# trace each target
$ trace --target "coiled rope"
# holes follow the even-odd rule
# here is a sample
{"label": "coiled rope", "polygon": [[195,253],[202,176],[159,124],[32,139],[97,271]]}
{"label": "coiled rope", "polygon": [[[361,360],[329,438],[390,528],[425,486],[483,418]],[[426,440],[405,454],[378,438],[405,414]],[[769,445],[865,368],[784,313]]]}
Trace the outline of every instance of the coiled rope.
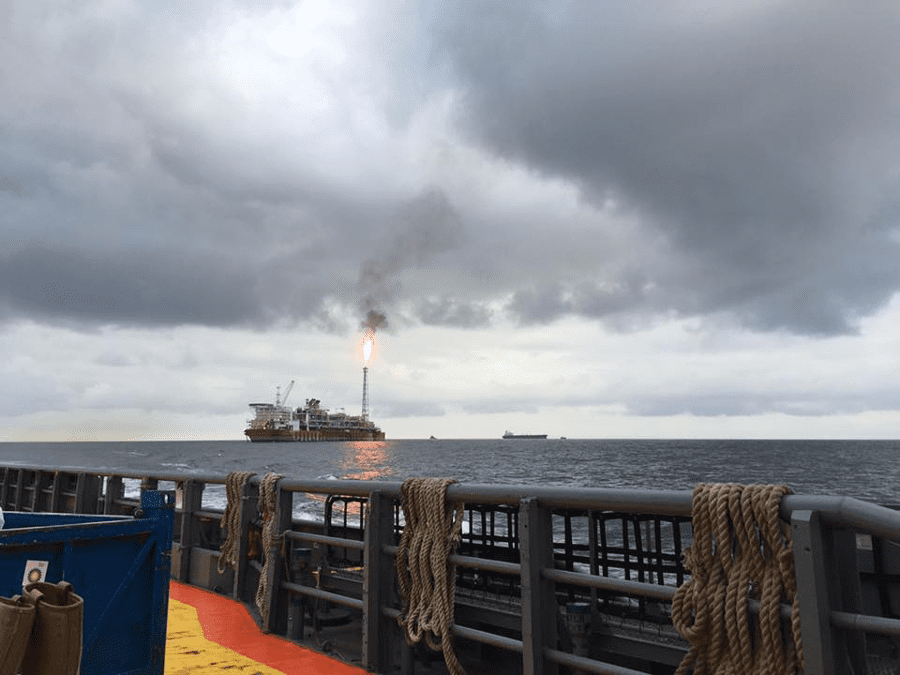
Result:
{"label": "coiled rope", "polygon": [[396,573],[403,607],[398,623],[403,628],[407,643],[414,646],[423,639],[430,649],[443,652],[445,663],[451,675],[465,675],[452,648],[452,637],[455,585],[455,566],[449,562],[449,557],[460,541],[464,505],[460,502],[448,503],[446,497],[447,487],[457,481],[447,478],[408,478],[401,486],[401,501],[405,522],[395,562]]}
{"label": "coiled rope", "polygon": [[220,529],[225,529],[227,533],[225,541],[220,546],[221,553],[217,565],[218,573],[223,575],[227,568],[236,569],[238,549],[240,534],[240,504],[244,486],[255,473],[240,470],[229,474],[226,480],[226,488],[227,504],[220,525]]}
{"label": "coiled rope", "polygon": [[[691,646],[675,674],[683,675],[693,663],[693,675],[795,675],[803,672],[804,664],[800,631],[799,609],[789,528],[779,519],[780,498],[793,492],[783,485],[698,484],[695,488],[692,501],[693,543],[685,555],[685,566],[691,573],[690,579],[677,589],[672,604],[672,623]],[[779,606],[782,601],[792,606],[791,628],[784,634],[781,627]],[[759,618],[755,621],[748,608],[750,598],[760,602]]]}
{"label": "coiled rope", "polygon": [[271,590],[267,582],[268,574],[275,548],[278,543],[278,536],[274,533],[277,492],[277,484],[284,474],[269,473],[260,480],[258,509],[263,522],[261,537],[261,546],[264,558],[264,563],[260,573],[259,582],[255,598],[256,605],[260,612],[263,626],[267,626],[269,613]]}

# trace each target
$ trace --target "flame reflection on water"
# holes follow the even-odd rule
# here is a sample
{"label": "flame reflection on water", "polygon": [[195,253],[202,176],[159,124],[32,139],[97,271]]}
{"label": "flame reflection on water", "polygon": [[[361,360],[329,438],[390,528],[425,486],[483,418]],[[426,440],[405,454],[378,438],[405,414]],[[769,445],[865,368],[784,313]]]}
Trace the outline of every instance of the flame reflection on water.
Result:
{"label": "flame reflection on water", "polygon": [[[340,462],[337,479],[374,481],[388,480],[397,476],[391,441],[353,441],[338,444],[343,451],[343,457]],[[336,525],[343,523],[345,517],[349,520],[358,523],[361,515],[359,501],[349,499],[346,501],[336,500],[331,520]],[[304,493],[303,495],[307,501],[307,510],[324,515],[326,500],[326,496],[321,494]]]}

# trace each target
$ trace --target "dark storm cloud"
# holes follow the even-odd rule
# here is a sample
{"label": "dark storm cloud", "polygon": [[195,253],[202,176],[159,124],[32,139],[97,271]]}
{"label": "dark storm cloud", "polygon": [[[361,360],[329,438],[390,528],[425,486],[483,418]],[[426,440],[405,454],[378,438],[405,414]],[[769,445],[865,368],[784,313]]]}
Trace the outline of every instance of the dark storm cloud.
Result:
{"label": "dark storm cloud", "polygon": [[[897,155],[900,136],[898,10],[890,3],[855,6],[806,2],[690,5],[683,3],[468,3],[401,14],[379,4],[348,29],[327,34],[346,66],[327,67],[327,54],[285,60],[266,47],[269,11],[291,4],[193,3],[187,9],[85,1],[59,12],[22,0],[0,6],[0,164],[0,312],[88,322],[233,325],[316,319],[330,330],[351,328],[371,311],[391,319],[400,304],[422,323],[474,328],[490,324],[500,306],[520,323],[545,323],[572,314],[626,326],[630,317],[729,314],[755,329],[824,334],[846,332],[900,287]],[[544,176],[577,185],[583,201],[558,216],[556,198],[527,194]],[[456,129],[436,111],[444,99],[456,102]],[[483,167],[483,150],[499,157],[496,182]],[[460,128],[471,145],[457,147]]]}
{"label": "dark storm cloud", "polygon": [[566,315],[577,315],[600,319],[627,312],[643,302],[644,291],[641,280],[624,278],[613,284],[600,284],[593,282],[584,282],[573,285],[554,283],[520,289],[513,296],[507,308],[511,314],[523,324],[542,324],[549,323]]}
{"label": "dark storm cloud", "polygon": [[[285,133],[294,129],[291,111],[276,107],[265,119],[232,90],[231,75],[223,82],[219,60],[233,55],[212,50],[226,29],[282,3],[239,10],[232,3],[193,5],[187,11],[122,5],[100,7],[90,1],[69,7],[64,17],[30,2],[3,5],[9,21],[0,21],[0,162],[0,319],[12,320],[20,316],[78,324],[207,325],[271,325],[320,315],[325,298],[336,295],[353,304],[353,281],[364,247],[372,240],[366,229],[383,221],[382,213],[397,208],[386,199],[374,204],[370,192],[347,199],[344,188],[324,176],[319,163],[301,160],[311,151],[306,139]],[[259,45],[244,41],[247,54],[234,52],[236,65]]]}
{"label": "dark storm cloud", "polygon": [[[856,318],[883,304],[900,285],[897,206],[896,153],[900,136],[900,51],[896,48],[900,11],[894,3],[870,3],[864,10],[842,3],[535,3],[509,2],[450,8],[436,30],[462,92],[459,119],[472,137],[501,156],[547,174],[568,177],[596,204],[612,199],[639,215],[668,241],[671,255],[664,265],[645,271],[657,287],[653,294],[633,296],[634,307],[695,313],[730,312],[757,329],[786,328],[806,334],[850,331]],[[519,291],[512,309],[538,321],[579,308],[554,288]]]}
{"label": "dark storm cloud", "polygon": [[110,254],[81,250],[68,246],[31,244],[2,259],[0,267],[0,301],[12,310],[51,320],[72,319],[103,323],[152,324],[196,324],[217,325],[242,322],[262,317],[253,279],[233,263],[208,259],[198,255],[176,255],[172,252],[120,251]]}

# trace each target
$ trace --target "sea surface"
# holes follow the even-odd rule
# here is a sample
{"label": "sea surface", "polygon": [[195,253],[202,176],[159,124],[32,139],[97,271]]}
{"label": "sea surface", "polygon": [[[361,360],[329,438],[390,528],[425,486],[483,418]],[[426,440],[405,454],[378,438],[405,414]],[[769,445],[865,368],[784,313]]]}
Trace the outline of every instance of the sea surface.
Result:
{"label": "sea surface", "polygon": [[[245,441],[178,441],[43,443],[0,443],[0,464],[57,468],[77,467],[94,470],[182,475],[226,475],[231,471],[278,472],[297,479],[358,479],[400,481],[411,476],[453,477],[463,482],[592,487],[667,489],[692,489],[698,482],[787,483],[796,493],[850,496],[882,504],[900,504],[900,441],[790,440],[584,440],[580,439],[498,440],[393,440],[374,442],[320,443],[252,443]],[[208,487],[203,505],[224,507],[224,489]]]}

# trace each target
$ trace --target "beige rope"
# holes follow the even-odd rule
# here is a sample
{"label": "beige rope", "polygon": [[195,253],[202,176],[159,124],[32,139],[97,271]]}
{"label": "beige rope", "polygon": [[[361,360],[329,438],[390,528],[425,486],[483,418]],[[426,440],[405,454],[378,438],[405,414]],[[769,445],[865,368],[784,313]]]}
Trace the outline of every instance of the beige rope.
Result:
{"label": "beige rope", "polygon": [[[796,675],[803,672],[804,665],[800,635],[799,610],[789,529],[779,518],[780,499],[792,490],[782,485],[698,484],[694,490],[692,506],[693,544],[685,554],[685,566],[691,573],[690,579],[677,589],[672,605],[672,622],[691,646],[675,674],[684,675],[692,664],[694,675]],[[792,619],[789,634],[783,636],[779,614],[781,601],[792,605]],[[760,601],[759,620],[754,620],[748,608],[750,598]]]}
{"label": "beige rope", "polygon": [[236,471],[229,474],[226,480],[226,491],[227,501],[225,510],[219,526],[227,531],[226,539],[220,546],[221,553],[217,566],[218,572],[223,575],[227,568],[236,569],[238,549],[240,534],[240,509],[243,487],[254,474],[253,472]]}
{"label": "beige rope", "polygon": [[274,533],[277,490],[277,483],[284,475],[269,472],[265,477],[260,480],[258,509],[263,522],[261,537],[261,546],[264,557],[264,563],[260,573],[259,582],[255,598],[255,603],[261,614],[263,626],[267,625],[270,603],[271,590],[266,582],[271,560],[276,551],[279,537]]}
{"label": "beige rope", "polygon": [[457,481],[446,478],[408,478],[401,487],[401,501],[405,522],[395,562],[397,578],[403,606],[398,622],[403,629],[408,644],[413,645],[424,639],[431,650],[443,652],[445,663],[451,675],[465,675],[453,651],[451,631],[454,620],[455,567],[448,559],[460,541],[464,505],[460,503],[448,503],[446,497],[447,487]]}

